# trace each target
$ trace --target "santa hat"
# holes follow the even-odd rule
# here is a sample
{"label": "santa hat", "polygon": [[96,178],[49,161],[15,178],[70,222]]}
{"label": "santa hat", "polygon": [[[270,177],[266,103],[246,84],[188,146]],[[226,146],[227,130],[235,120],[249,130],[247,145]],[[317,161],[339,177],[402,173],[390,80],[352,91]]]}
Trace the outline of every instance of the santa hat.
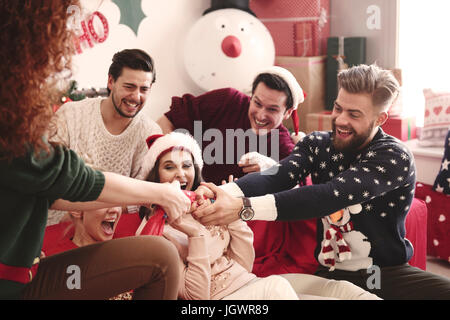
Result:
{"label": "santa hat", "polygon": [[203,162],[201,149],[196,141],[191,135],[175,131],[165,135],[159,134],[148,137],[146,141],[149,149],[143,160],[142,168],[145,178],[154,167],[156,162],[164,155],[168,152],[174,149],[179,149],[187,151],[191,153],[194,159],[194,163],[198,165],[201,171],[203,167]]}
{"label": "santa hat", "polygon": [[293,74],[284,68],[277,66],[273,66],[269,68],[261,71],[259,74],[265,73],[274,74],[278,76],[284,80],[288,86],[290,90],[293,101],[292,111],[293,110],[291,117],[293,121],[294,130],[297,136],[299,131],[299,124],[298,115],[296,110],[299,104],[303,102],[305,98],[305,95],[300,85],[297,80],[293,75]]}
{"label": "santa hat", "polygon": [[256,16],[252,10],[250,10],[249,5],[249,0],[211,0],[211,8],[208,9],[204,11],[203,15],[204,15],[211,12],[216,10],[227,9],[231,8],[232,9],[237,9],[242,10],[254,16]]}

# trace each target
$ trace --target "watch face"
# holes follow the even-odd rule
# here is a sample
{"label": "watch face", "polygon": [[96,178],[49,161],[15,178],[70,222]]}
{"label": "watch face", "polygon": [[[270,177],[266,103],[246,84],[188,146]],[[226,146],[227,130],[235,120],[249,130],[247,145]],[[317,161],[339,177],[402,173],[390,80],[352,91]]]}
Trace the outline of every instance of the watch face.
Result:
{"label": "watch face", "polygon": [[246,208],[242,210],[240,216],[243,221],[248,221],[252,219],[254,215],[254,213],[253,209],[247,208]]}

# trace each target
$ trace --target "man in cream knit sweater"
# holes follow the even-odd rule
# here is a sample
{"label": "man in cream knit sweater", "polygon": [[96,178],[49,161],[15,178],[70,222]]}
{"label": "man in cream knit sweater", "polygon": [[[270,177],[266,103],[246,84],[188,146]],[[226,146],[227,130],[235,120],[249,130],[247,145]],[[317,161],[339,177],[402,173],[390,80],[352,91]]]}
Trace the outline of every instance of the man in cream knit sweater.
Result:
{"label": "man in cream knit sweater", "polygon": [[[66,103],[56,113],[56,130],[51,136],[51,141],[59,142],[72,149],[78,153],[88,165],[94,168],[112,172],[139,179],[143,178],[140,172],[141,162],[147,151],[146,138],[152,135],[162,133],[160,127],[152,120],[140,113],[150,93],[151,86],[155,81],[155,71],[152,58],[142,50],[136,49],[127,49],[115,54],[109,69],[107,87],[109,95],[106,99],[101,97]],[[58,221],[60,215],[53,212],[49,214],[49,225]]]}

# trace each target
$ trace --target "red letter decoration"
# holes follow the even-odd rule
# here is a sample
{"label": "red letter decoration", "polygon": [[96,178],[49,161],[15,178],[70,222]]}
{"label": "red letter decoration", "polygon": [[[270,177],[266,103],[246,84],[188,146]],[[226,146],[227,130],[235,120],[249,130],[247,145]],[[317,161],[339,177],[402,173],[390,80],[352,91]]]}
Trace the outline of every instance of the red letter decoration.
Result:
{"label": "red letter decoration", "polygon": [[[90,17],[88,21],[88,27],[86,27],[85,21],[81,21],[81,27],[83,31],[82,35],[75,37],[75,45],[77,53],[80,54],[82,53],[81,43],[86,40],[91,49],[94,45],[91,39],[91,35],[95,42],[100,43],[104,42],[107,38],[109,34],[109,26],[106,17],[96,10]],[[101,21],[103,26],[103,35],[104,36],[100,37],[95,30],[93,24],[93,20],[96,15]]]}
{"label": "red letter decoration", "polygon": [[[109,32],[109,28],[107,20],[104,16],[104,15],[97,11],[95,11],[92,15],[88,22],[89,29],[90,33],[96,42],[101,43],[105,41],[108,36]],[[101,21],[103,26],[104,34],[102,38],[99,38],[93,26],[93,22],[94,16],[98,16]]]}
{"label": "red letter decoration", "polygon": [[77,51],[78,53],[82,53],[81,46],[82,41],[85,40],[88,42],[89,47],[93,48],[93,44],[90,38],[86,25],[84,21],[81,21],[81,25],[83,32],[83,34],[82,35],[78,37],[78,43]]}

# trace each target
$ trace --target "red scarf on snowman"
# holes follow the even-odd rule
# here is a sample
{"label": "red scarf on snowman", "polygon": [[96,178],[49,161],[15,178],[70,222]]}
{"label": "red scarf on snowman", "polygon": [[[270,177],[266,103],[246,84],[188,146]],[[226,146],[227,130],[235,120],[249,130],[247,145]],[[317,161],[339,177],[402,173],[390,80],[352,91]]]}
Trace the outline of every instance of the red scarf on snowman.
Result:
{"label": "red scarf on snowman", "polygon": [[[324,257],[324,261],[325,265],[330,267],[330,272],[335,270],[336,259],[334,258],[337,256],[339,261],[341,262],[345,260],[351,259],[351,251],[350,247],[346,242],[343,237],[343,233],[352,231],[354,229],[351,221],[341,226],[334,225],[333,216],[328,216],[323,219],[326,219],[330,226],[325,232],[325,240],[322,247],[322,252]],[[335,247],[338,247],[336,252]],[[334,242],[335,246],[332,245]]]}

